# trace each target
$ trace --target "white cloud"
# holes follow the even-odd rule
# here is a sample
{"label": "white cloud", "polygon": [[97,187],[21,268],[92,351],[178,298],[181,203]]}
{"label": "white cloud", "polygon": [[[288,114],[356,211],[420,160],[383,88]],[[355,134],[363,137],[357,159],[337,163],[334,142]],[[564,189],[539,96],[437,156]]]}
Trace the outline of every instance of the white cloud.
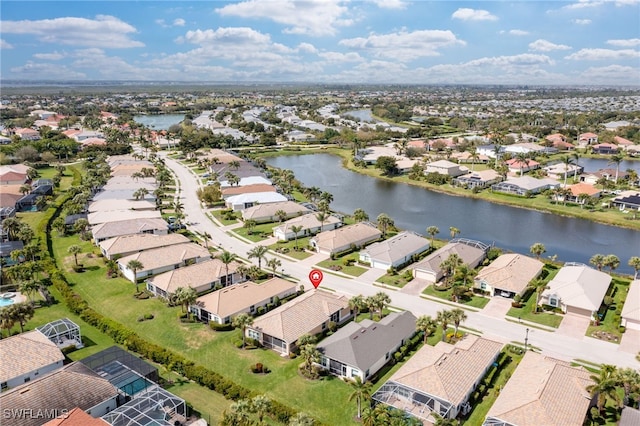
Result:
{"label": "white cloud", "polygon": [[365,61],[358,53],[352,52],[347,53],[333,52],[322,52],[317,55],[325,60],[325,61],[333,63],[359,62]]}
{"label": "white cloud", "polygon": [[305,34],[314,36],[333,35],[337,33],[337,27],[353,25],[353,20],[342,18],[348,13],[348,8],[342,5],[343,0],[308,0],[304,1],[288,0],[275,0],[271,1],[253,0],[249,0],[238,3],[230,4],[214,10],[222,16],[237,16],[245,18],[265,18],[286,26],[283,32],[290,34]]}
{"label": "white cloud", "polygon": [[571,22],[578,25],[588,25],[592,23],[592,20],[590,19],[573,19]]}
{"label": "white cloud", "polygon": [[485,10],[474,9],[466,8],[458,8],[452,15],[452,19],[458,19],[466,21],[495,21],[499,18]]}
{"label": "white cloud", "polygon": [[609,49],[594,48],[592,49],[582,49],[579,51],[565,57],[565,59],[576,60],[616,60],[640,58],[640,52],[632,49],[615,50]]}
{"label": "white cloud", "polygon": [[553,65],[554,61],[546,55],[534,54],[520,54],[518,55],[508,56],[488,57],[472,60],[463,65],[472,67],[481,66],[508,67],[506,66],[526,67],[538,65]]}
{"label": "white cloud", "polygon": [[631,47],[635,46],[640,45],[640,38],[634,38],[632,39],[621,39],[609,40],[605,43],[612,45],[612,46],[627,47]]}
{"label": "white cloud", "polygon": [[25,65],[11,68],[11,72],[21,76],[26,79],[35,78],[50,80],[63,79],[67,80],[72,79],[85,79],[88,75],[65,66],[57,64],[45,63],[36,63],[29,60]]}
{"label": "white cloud", "polygon": [[67,55],[58,52],[56,51],[57,52],[47,53],[37,53],[33,55],[34,58],[44,60],[58,60],[62,59]]}
{"label": "white cloud", "polygon": [[202,30],[189,31],[182,37],[177,38],[179,42],[185,41],[190,43],[204,45],[210,45],[214,44],[221,45],[250,45],[263,46],[271,43],[271,39],[268,34],[264,34],[247,27],[221,27],[215,30],[210,29]]}
{"label": "white cloud", "polygon": [[407,4],[405,1],[401,0],[372,0],[379,8],[388,9],[397,9],[401,10],[406,8]]}
{"label": "white cloud", "polygon": [[402,31],[397,33],[386,34],[382,35],[372,34],[365,38],[361,37],[341,40],[339,44],[349,48],[365,52],[369,52],[374,56],[380,58],[389,58],[405,62],[421,57],[441,55],[438,50],[442,48],[457,45],[467,45],[464,41],[457,39],[455,35],[449,30],[420,30],[411,32]]}
{"label": "white cloud", "polygon": [[173,24],[169,24],[163,19],[156,19],[155,22],[157,24],[164,28],[177,27],[185,26],[186,22],[184,19],[180,18],[176,18],[172,23]]}
{"label": "white cloud", "polygon": [[528,45],[530,50],[534,51],[547,52],[558,50],[568,50],[572,48],[568,45],[556,44],[542,39],[538,39]]}
{"label": "white cloud", "polygon": [[176,18],[173,22],[173,26],[183,26],[187,23],[186,22],[184,19],[180,18]]}
{"label": "white cloud", "polygon": [[12,45],[4,40],[5,39],[0,39],[0,49],[12,49],[14,48],[13,45]]}
{"label": "white cloud", "polygon": [[303,42],[298,45],[297,50],[304,53],[317,53],[318,51],[316,47],[309,43]]}
{"label": "white cloud", "polygon": [[591,84],[605,84],[609,85],[614,84],[629,84],[629,82],[636,82],[640,80],[640,72],[638,68],[626,66],[614,65],[609,65],[611,66],[589,68],[580,74],[585,81],[587,81]]}
{"label": "white cloud", "polygon": [[107,48],[120,48],[143,47],[144,43],[130,39],[129,34],[138,32],[135,27],[115,17],[106,15],[99,15],[94,19],[67,17],[33,21],[29,20],[17,21],[1,21],[2,33],[13,34],[25,34],[34,35],[42,42],[69,45],[102,47]]}
{"label": "white cloud", "polygon": [[567,5],[561,8],[571,10],[591,8],[601,6],[605,4],[613,4],[618,7],[629,6],[633,6],[639,4],[640,0],[579,0],[578,2]]}
{"label": "white cloud", "polygon": [[512,29],[507,32],[509,35],[520,36],[525,36],[530,34],[528,31],[516,29]]}

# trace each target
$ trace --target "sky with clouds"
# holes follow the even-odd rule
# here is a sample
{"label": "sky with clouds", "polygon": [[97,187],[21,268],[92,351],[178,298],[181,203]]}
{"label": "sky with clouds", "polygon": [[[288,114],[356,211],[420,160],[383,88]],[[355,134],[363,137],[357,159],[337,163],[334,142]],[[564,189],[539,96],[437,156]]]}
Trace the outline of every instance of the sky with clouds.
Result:
{"label": "sky with clouds", "polygon": [[276,82],[396,84],[481,84],[640,85],[640,0],[518,1],[499,1],[311,0],[175,1],[26,1],[3,0],[0,12],[0,67],[2,79],[39,80],[154,80],[220,82]]}

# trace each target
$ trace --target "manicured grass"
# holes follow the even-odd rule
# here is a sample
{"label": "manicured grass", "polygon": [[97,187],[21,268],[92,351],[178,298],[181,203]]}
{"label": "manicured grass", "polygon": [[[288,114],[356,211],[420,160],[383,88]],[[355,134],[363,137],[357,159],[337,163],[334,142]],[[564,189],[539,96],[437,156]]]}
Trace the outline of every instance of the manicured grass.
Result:
{"label": "manicured grass", "polygon": [[[481,309],[484,308],[490,299],[482,296],[478,296],[474,294],[474,295],[465,297],[460,299],[458,303],[468,306],[477,308]],[[452,296],[453,290],[451,289],[440,291],[435,289],[434,285],[429,285],[423,290],[422,294],[438,298],[449,301],[452,301]]]}
{"label": "manicured grass", "polygon": [[603,305],[599,312],[604,314],[599,326],[591,325],[587,328],[586,335],[591,336],[597,331],[609,333],[611,335],[617,337],[617,340],[607,340],[616,343],[620,342],[622,335],[619,327],[621,319],[620,315],[627,296],[630,284],[629,280],[617,278],[613,277],[607,296],[613,297],[613,303],[608,309]]}
{"label": "manicured grass", "polygon": [[405,270],[392,275],[388,273],[377,279],[376,281],[387,285],[399,288],[403,288],[407,283],[413,279],[413,277],[410,270]]}
{"label": "manicured grass", "polygon": [[[305,251],[295,250],[296,244],[295,240],[285,242],[279,241],[276,243],[269,246],[269,249],[273,250],[277,252],[278,249],[288,249],[288,251],[284,254],[295,259],[302,260],[307,258],[313,255],[314,253],[309,251]],[[310,237],[299,237],[297,240],[297,247],[299,248],[308,247]]]}
{"label": "manicured grass", "polygon": [[273,227],[278,226],[275,222],[256,225],[252,230],[250,234],[247,229],[243,227],[237,228],[232,231],[237,234],[251,241],[255,242],[259,242],[263,240],[271,237],[273,233]]}
{"label": "manicured grass", "polygon": [[225,219],[222,216],[222,210],[217,209],[209,211],[211,212],[209,213],[213,216],[224,226],[230,225],[238,223],[238,219],[237,218],[238,214],[236,212],[236,219],[231,220]]}
{"label": "manicured grass", "polygon": [[555,328],[558,328],[564,316],[547,311],[540,311],[537,313],[532,312],[536,297],[535,293],[519,308],[513,307],[508,310],[507,315],[516,318],[520,318],[523,320]]}
{"label": "manicured grass", "polygon": [[349,275],[358,277],[368,270],[367,269],[354,264],[349,266],[345,265],[345,260],[350,259],[356,261],[360,255],[356,252],[341,257],[334,260],[329,259],[319,262],[318,266],[329,269],[336,270],[331,267],[335,268],[340,267],[336,271]]}

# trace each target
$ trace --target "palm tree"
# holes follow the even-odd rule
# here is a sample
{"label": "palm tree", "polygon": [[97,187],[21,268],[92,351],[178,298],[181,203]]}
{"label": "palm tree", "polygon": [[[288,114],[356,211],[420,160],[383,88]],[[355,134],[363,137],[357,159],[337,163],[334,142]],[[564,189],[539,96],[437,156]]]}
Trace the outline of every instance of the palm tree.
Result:
{"label": "palm tree", "polygon": [[370,400],[371,396],[371,383],[365,381],[363,382],[360,376],[356,376],[353,380],[347,380],[352,390],[348,400],[352,402],[355,398],[357,405],[357,417],[359,420],[362,416],[362,402]]}
{"label": "palm tree", "polygon": [[364,299],[364,306],[366,306],[369,312],[369,319],[373,320],[373,314],[377,306],[377,302],[374,296],[369,296]]}
{"label": "palm tree", "polygon": [[391,300],[388,294],[382,291],[379,291],[373,296],[375,301],[375,308],[378,310],[380,318],[384,317],[383,316],[383,311],[387,305],[391,303]]}
{"label": "palm tree", "polygon": [[574,174],[574,182],[576,182],[578,177],[579,163],[580,155],[578,152],[574,151],[571,155],[573,161],[575,161],[575,164],[577,168],[578,168]]}
{"label": "palm tree", "polygon": [[599,271],[601,271],[603,266],[604,266],[605,256],[601,254],[595,254],[590,258],[589,263],[596,267]]}
{"label": "palm tree", "polygon": [[17,237],[22,224],[19,218],[15,217],[8,217],[2,221],[2,226],[4,230],[8,233],[9,240],[15,240]]}
{"label": "palm tree", "polygon": [[133,280],[136,286],[136,293],[140,292],[139,291],[138,284],[137,271],[138,271],[144,268],[144,265],[139,261],[135,259],[132,259],[127,263],[126,267],[131,270],[132,270],[133,274]]}
{"label": "palm tree", "polygon": [[145,188],[140,188],[134,192],[133,195],[135,199],[135,200],[144,199],[145,196],[149,194],[149,190]]}
{"label": "palm tree", "polygon": [[634,280],[636,280],[638,276],[638,272],[640,269],[640,257],[634,256],[629,259],[628,266],[631,266],[634,270]]}
{"label": "palm tree", "polygon": [[233,318],[232,323],[233,327],[241,329],[242,333],[242,338],[243,340],[242,347],[244,350],[246,343],[246,328],[252,325],[254,320],[252,316],[247,313],[242,313]]}
{"label": "palm tree", "polygon": [[270,399],[264,395],[257,395],[251,400],[252,412],[256,413],[258,417],[258,424],[262,425],[263,423],[264,416],[268,413],[270,409],[272,404]]}
{"label": "palm tree", "polygon": [[452,253],[438,266],[443,272],[444,277],[446,282],[453,278],[456,270],[463,262],[461,258],[456,253]]}
{"label": "palm tree", "polygon": [[273,275],[275,278],[277,270],[282,264],[280,260],[274,257],[270,258],[272,259],[267,260],[267,266],[272,269]]}
{"label": "palm tree", "polygon": [[467,315],[465,311],[459,308],[455,308],[451,311],[450,312],[451,316],[451,320],[452,320],[455,326],[454,336],[457,336],[459,325],[467,319]]}
{"label": "palm tree", "polygon": [[238,170],[240,167],[240,162],[236,160],[234,160],[229,162],[229,167],[234,170]]}
{"label": "palm tree", "polygon": [[364,297],[361,295],[356,295],[349,299],[349,308],[354,311],[354,318],[358,318],[357,317],[360,311],[364,305]]}
{"label": "palm tree", "polygon": [[9,308],[0,309],[0,330],[4,329],[7,330],[7,337],[11,336],[11,330],[15,324],[15,319],[10,309]]}
{"label": "palm tree", "polygon": [[450,232],[451,239],[453,239],[462,232],[457,228],[453,226],[452,226],[449,228]]}
{"label": "palm tree", "polygon": [[368,215],[363,209],[359,208],[354,211],[353,216],[355,221],[358,222],[368,221],[369,220],[369,216]]}
{"label": "palm tree", "polygon": [[599,373],[589,376],[594,383],[586,387],[588,392],[596,399],[598,411],[602,413],[607,400],[612,400],[618,404],[620,404],[620,397],[618,394],[618,384],[616,378],[616,366],[612,365],[603,364]]}
{"label": "palm tree", "polygon": [[439,234],[440,231],[438,227],[436,226],[429,226],[426,230],[427,234],[430,236],[431,240],[431,246],[433,246],[434,239],[435,235]]}
{"label": "palm tree", "polygon": [[21,333],[24,332],[24,326],[28,320],[34,317],[35,311],[34,307],[32,303],[26,303],[24,302],[11,305],[8,309],[12,310],[11,314],[16,322],[20,325]]}
{"label": "palm tree", "polygon": [[300,348],[300,354],[304,361],[303,367],[311,377],[313,373],[313,363],[316,363],[320,361],[320,353],[317,349],[315,344],[306,344]]}
{"label": "palm tree", "polygon": [[328,219],[328,215],[326,212],[322,211],[321,211],[316,214],[316,218],[320,223],[320,230],[321,232],[324,225],[324,222]]}
{"label": "palm tree", "polygon": [[426,344],[429,337],[434,333],[437,328],[437,323],[432,317],[427,315],[423,315],[416,319],[416,330],[420,332],[420,331],[424,333],[424,343]]}
{"label": "palm tree", "polygon": [[545,246],[541,243],[538,242],[533,244],[530,248],[530,253],[534,254],[536,257],[536,259],[540,259],[541,255],[546,252],[546,250]]}
{"label": "palm tree", "polygon": [[229,264],[237,260],[237,255],[226,250],[223,250],[217,257],[225,266],[225,287],[233,283],[233,276],[229,277]]}
{"label": "palm tree", "polygon": [[231,413],[224,417],[230,417],[228,424],[235,425],[249,425],[251,421],[250,416],[252,409],[251,401],[246,399],[242,399],[235,402],[231,404],[230,409]]}
{"label": "palm tree", "polygon": [[539,305],[542,294],[545,290],[550,289],[550,288],[544,281],[540,280],[536,280],[533,284],[535,288],[536,295],[536,299],[535,304],[534,304],[532,309],[534,314],[538,312],[538,305]]}
{"label": "palm tree", "polygon": [[442,341],[445,341],[446,334],[448,327],[449,324],[452,320],[453,319],[450,311],[444,310],[440,311],[438,311],[436,317],[436,322],[441,325],[442,333]]}
{"label": "palm tree", "polygon": [[517,154],[516,158],[518,161],[520,169],[521,175],[522,177],[524,172],[524,168],[527,168],[530,163],[530,160],[527,154],[523,153],[518,153],[520,154]]}
{"label": "palm tree", "polygon": [[604,265],[610,268],[610,273],[612,273],[620,264],[620,260],[617,255],[612,254],[610,254],[604,257]]}
{"label": "palm tree", "polygon": [[325,191],[320,194],[320,198],[323,202],[324,201],[329,205],[333,202],[334,198],[332,194],[328,192]]}
{"label": "palm tree", "polygon": [[573,160],[570,156],[566,155],[561,157],[561,160],[565,167],[564,182],[563,186],[566,187],[569,170],[569,165],[573,164]]}
{"label": "palm tree", "polygon": [[19,289],[20,293],[27,295],[28,300],[31,301],[32,299],[33,294],[35,294],[40,288],[40,283],[37,282],[33,280],[28,280],[30,281],[26,281],[22,282],[19,286]]}
{"label": "palm tree", "polygon": [[293,225],[291,226],[291,230],[294,234],[295,246],[296,251],[298,249],[298,245],[297,241],[298,239],[298,235],[303,229],[304,228],[300,225]]}
{"label": "palm tree", "polygon": [[479,159],[479,155],[477,151],[476,147],[472,147],[469,149],[470,157],[472,160],[472,166],[471,170],[473,173],[475,165],[475,164],[478,159]]}
{"label": "palm tree", "polygon": [[206,231],[201,234],[203,239],[205,243],[205,246],[207,250],[209,249],[209,245],[208,243],[212,238],[211,234],[210,234]]}
{"label": "palm tree", "polygon": [[75,265],[78,266],[78,262],[77,255],[82,252],[82,250],[80,246],[76,245],[71,245],[67,250],[68,253],[74,255]]}
{"label": "palm tree", "polygon": [[258,245],[246,253],[249,259],[254,258],[256,258],[258,262],[258,268],[261,269],[261,262],[263,259],[266,260],[266,254],[269,250],[267,246]]}
{"label": "palm tree", "polygon": [[287,219],[287,214],[284,210],[280,209],[275,212],[275,215],[278,219],[280,223]]}
{"label": "palm tree", "polygon": [[314,419],[305,413],[301,412],[298,412],[294,417],[290,418],[288,426],[313,426],[316,424]]}
{"label": "palm tree", "polygon": [[617,184],[618,181],[620,164],[624,159],[624,154],[620,153],[618,153],[612,155],[608,163],[609,164],[615,164],[616,166],[616,173],[614,181]]}
{"label": "palm tree", "polygon": [[257,224],[257,222],[253,219],[246,219],[243,224],[243,228],[247,229],[248,234],[251,235],[253,232],[253,230]]}
{"label": "palm tree", "polygon": [[456,420],[447,417],[443,417],[437,413],[432,413],[432,414],[435,420],[434,425],[435,426],[455,426],[458,424]]}
{"label": "palm tree", "polygon": [[193,304],[196,300],[198,296],[196,291],[191,287],[178,287],[174,293],[176,302],[182,306],[182,312],[188,312],[188,307]]}
{"label": "palm tree", "polygon": [[377,217],[377,222],[378,228],[382,231],[383,237],[383,238],[386,237],[386,233],[388,229],[389,228],[394,226],[394,222],[393,221],[388,215],[384,213],[380,213]]}

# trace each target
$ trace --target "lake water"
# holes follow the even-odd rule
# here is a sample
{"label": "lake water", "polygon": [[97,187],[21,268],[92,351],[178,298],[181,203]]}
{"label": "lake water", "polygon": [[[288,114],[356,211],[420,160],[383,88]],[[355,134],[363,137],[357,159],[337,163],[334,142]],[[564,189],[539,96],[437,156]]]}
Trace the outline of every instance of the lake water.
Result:
{"label": "lake water", "polygon": [[368,122],[375,121],[372,115],[372,111],[369,109],[362,109],[358,110],[353,110],[347,111],[341,114],[343,116],[349,116],[354,117],[359,120],[361,121]]}
{"label": "lake water", "polygon": [[182,114],[160,114],[158,115],[140,115],[134,116],[134,120],[138,123],[142,124],[154,130],[167,130],[171,125],[178,124],[186,117]]}
{"label": "lake water", "polygon": [[443,194],[406,184],[384,181],[356,173],[343,168],[339,157],[327,154],[274,157],[266,161],[272,166],[292,170],[297,178],[306,186],[316,186],[334,195],[332,206],[334,210],[350,214],[357,208],[363,208],[374,222],[379,213],[387,213],[399,228],[411,230],[424,235],[427,227],[434,225],[440,229],[439,238],[448,238],[450,225],[461,229],[460,237],[475,239],[523,254],[529,254],[529,247],[536,242],[542,242],[547,250],[545,256],[558,255],[558,260],[587,263],[593,254],[616,254],[622,261],[617,271],[630,274],[634,271],[626,264],[631,256],[640,256],[640,232],[596,223],[581,219],[571,218],[491,203],[486,201]]}

